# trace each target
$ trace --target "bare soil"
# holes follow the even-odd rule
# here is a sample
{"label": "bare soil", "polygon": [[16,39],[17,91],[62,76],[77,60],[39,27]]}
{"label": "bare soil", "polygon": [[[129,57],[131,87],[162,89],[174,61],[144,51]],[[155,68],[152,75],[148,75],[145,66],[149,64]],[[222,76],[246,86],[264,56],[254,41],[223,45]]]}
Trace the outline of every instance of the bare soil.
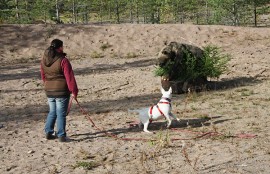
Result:
{"label": "bare soil", "polygon": [[[42,174],[61,173],[65,174],[92,173],[100,174],[113,173],[135,174],[140,173],[235,173],[239,174],[254,173],[268,174],[270,169],[270,118],[270,110],[269,105],[270,97],[270,73],[269,69],[270,59],[270,28],[250,28],[219,26],[173,25],[166,25],[42,25],[0,25],[0,32],[0,71],[0,104],[1,108],[0,113],[0,173],[7,174],[33,173]],[[215,83],[225,87],[211,90],[204,90],[199,93],[192,92],[179,95],[173,95],[172,102],[173,112],[181,121],[174,121],[171,129],[166,129],[164,120],[153,122],[148,128],[156,134],[143,133],[134,123],[139,120],[135,113],[129,113],[128,109],[148,107],[157,103],[161,96],[160,89],[161,84],[160,77],[155,77],[153,72],[155,68],[156,56],[165,43],[171,41],[183,42],[203,47],[209,44],[219,46],[223,52],[231,55],[232,59],[229,63],[229,71],[221,76]],[[72,64],[79,88],[78,101],[85,112],[81,112],[75,101],[67,118],[67,133],[70,140],[66,143],[61,143],[56,140],[45,140],[44,125],[48,110],[47,102],[40,77],[39,64],[44,50],[55,37],[64,41],[65,51]],[[100,130],[96,129],[89,120],[90,118]],[[111,138],[108,133],[114,134]]]}

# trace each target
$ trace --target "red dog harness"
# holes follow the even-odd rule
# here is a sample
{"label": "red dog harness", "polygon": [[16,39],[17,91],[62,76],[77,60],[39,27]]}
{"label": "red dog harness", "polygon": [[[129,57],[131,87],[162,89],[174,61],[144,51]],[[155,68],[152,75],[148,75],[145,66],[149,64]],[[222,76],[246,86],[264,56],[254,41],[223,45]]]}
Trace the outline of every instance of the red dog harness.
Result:
{"label": "red dog harness", "polygon": [[[161,111],[158,105],[155,105],[151,107],[150,110],[150,120],[149,118],[150,123],[153,121],[152,116],[153,107],[156,106],[161,115],[165,117],[164,113]],[[164,99],[168,101],[169,102],[160,102],[157,104],[169,104],[171,108],[171,102],[170,104],[171,100],[169,98],[161,97]]]}

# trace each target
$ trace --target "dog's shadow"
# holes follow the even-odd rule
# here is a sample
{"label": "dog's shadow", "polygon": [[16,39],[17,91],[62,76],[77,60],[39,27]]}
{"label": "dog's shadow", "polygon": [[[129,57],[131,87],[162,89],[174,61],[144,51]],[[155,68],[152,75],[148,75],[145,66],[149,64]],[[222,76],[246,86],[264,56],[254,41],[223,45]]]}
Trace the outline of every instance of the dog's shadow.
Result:
{"label": "dog's shadow", "polygon": [[96,138],[108,137],[115,138],[117,139],[119,134],[124,134],[134,132],[140,132],[140,129],[139,131],[138,126],[131,126],[127,128],[121,128],[111,129],[99,131],[92,133],[90,133],[74,134],[70,136],[70,139],[72,139],[72,141],[78,141],[76,142],[85,141],[91,141]]}
{"label": "dog's shadow", "polygon": [[[143,128],[138,128],[140,127],[136,124],[133,125],[129,127],[125,128],[123,128],[111,129],[102,131],[98,131],[94,133],[89,133],[70,135],[74,142],[75,141],[91,141],[96,138],[104,137],[108,137],[117,138],[121,134],[135,133],[139,133],[143,132]],[[199,118],[183,119],[179,121],[173,120],[170,128],[196,128],[206,126],[206,127],[211,125],[212,124],[219,124],[229,120],[230,119],[219,119],[223,116],[214,116],[216,117],[207,118],[209,117],[203,118]],[[152,132],[163,130],[166,130],[166,120],[163,121],[161,120],[157,121],[154,121],[148,126],[148,130]]]}
{"label": "dog's shadow", "polygon": [[[206,127],[211,125],[211,124],[215,125],[216,124],[222,123],[229,120],[230,119],[220,119],[222,116],[216,116],[211,118],[209,117],[203,118],[199,118],[181,119],[180,121],[172,120],[172,124],[171,124],[170,128],[188,128],[186,127],[192,128],[196,128],[206,126]],[[152,123],[148,126],[148,130],[153,131],[161,130],[162,129],[166,129],[166,120],[162,121],[157,121]],[[215,120],[217,119],[219,119],[219,120]]]}

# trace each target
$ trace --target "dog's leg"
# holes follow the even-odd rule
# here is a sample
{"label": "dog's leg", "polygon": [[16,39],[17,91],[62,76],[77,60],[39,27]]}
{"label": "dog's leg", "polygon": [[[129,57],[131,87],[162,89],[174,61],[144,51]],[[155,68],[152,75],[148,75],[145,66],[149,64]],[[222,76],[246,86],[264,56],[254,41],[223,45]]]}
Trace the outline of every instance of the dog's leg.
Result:
{"label": "dog's leg", "polygon": [[170,114],[166,115],[168,114],[164,115],[167,121],[167,128],[170,128],[172,121],[170,117]]}
{"label": "dog's leg", "polygon": [[175,114],[170,113],[169,115],[173,118],[178,121],[179,121],[181,120],[174,115]]}
{"label": "dog's leg", "polygon": [[143,122],[144,126],[144,132],[149,133],[153,133],[149,131],[148,130],[148,126],[150,122],[149,120],[147,121],[144,123]]}

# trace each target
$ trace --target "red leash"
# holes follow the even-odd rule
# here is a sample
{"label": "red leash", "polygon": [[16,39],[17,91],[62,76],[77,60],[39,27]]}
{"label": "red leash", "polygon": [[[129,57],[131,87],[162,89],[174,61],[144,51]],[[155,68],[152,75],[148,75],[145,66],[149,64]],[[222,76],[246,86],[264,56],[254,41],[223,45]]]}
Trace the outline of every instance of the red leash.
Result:
{"label": "red leash", "polygon": [[[75,100],[82,113],[83,114],[85,115],[87,119],[91,122],[93,127],[100,131],[104,132],[107,136],[112,137],[117,139],[121,139],[119,138],[114,134],[110,133],[108,133],[108,132],[97,127],[93,121],[90,117],[89,113],[84,110],[76,98]],[[70,100],[69,107],[69,111],[72,103],[72,99],[75,97],[71,97],[73,98]]]}
{"label": "red leash", "polygon": [[[110,133],[103,129],[98,128],[93,121],[90,116],[88,112],[86,112],[80,104],[76,98],[75,100],[83,115],[91,122],[93,127],[100,131],[105,133],[108,137],[110,137],[121,140],[128,141],[158,141],[155,139],[137,138],[121,138],[116,135],[112,133]],[[191,138],[171,138],[171,141],[186,140],[190,140],[197,139],[205,137],[218,136],[226,136],[226,135],[216,132],[204,132],[206,133],[192,131],[181,129],[172,128],[172,130],[176,131],[187,132],[198,134],[201,134]],[[238,134],[236,135],[231,135],[228,137],[245,138],[254,138],[258,135],[250,134]],[[72,100],[75,98],[72,96],[69,102],[67,113],[67,115],[69,114],[71,106],[72,106]]]}

